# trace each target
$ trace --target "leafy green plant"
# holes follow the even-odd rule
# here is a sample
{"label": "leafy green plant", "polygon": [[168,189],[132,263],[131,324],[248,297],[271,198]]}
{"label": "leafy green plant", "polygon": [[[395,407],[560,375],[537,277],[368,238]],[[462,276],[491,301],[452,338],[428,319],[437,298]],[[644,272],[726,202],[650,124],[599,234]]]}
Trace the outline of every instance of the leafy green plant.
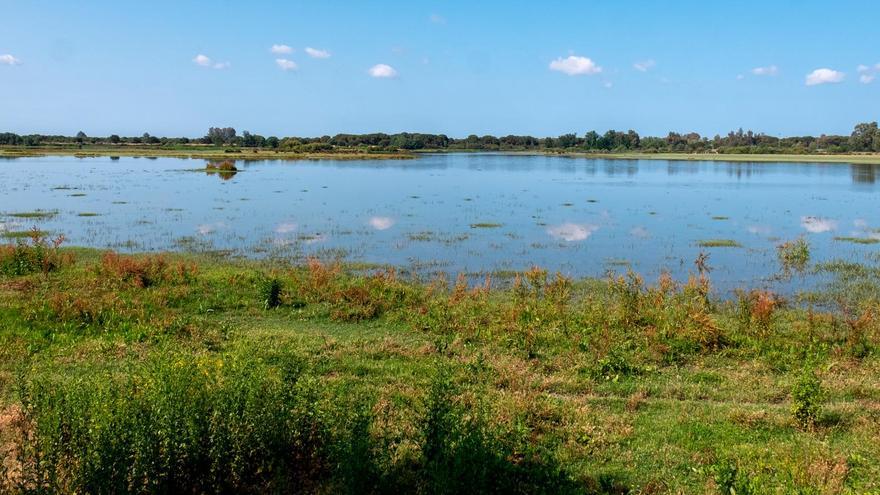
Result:
{"label": "leafy green plant", "polygon": [[281,298],[283,287],[282,281],[276,277],[270,277],[259,280],[258,287],[259,298],[263,307],[267,310],[276,308],[281,305]]}
{"label": "leafy green plant", "polygon": [[804,271],[810,260],[810,245],[803,237],[799,239],[785,242],[777,246],[777,254],[784,270],[789,270],[793,269],[797,271]]}
{"label": "leafy green plant", "polygon": [[821,382],[813,369],[805,369],[794,385],[791,392],[792,396],[792,412],[797,423],[803,428],[812,428],[819,420],[822,413],[822,402],[824,401],[825,393],[822,387]]}

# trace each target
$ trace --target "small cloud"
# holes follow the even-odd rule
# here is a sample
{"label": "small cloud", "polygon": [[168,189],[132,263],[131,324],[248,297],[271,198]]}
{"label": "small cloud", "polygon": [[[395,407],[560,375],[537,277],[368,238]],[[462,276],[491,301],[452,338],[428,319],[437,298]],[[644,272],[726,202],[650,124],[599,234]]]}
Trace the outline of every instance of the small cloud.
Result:
{"label": "small cloud", "polygon": [[304,50],[310,57],[314,58],[323,59],[330,58],[331,56],[330,52],[325,50],[310,47],[306,47]]}
{"label": "small cloud", "polygon": [[193,62],[197,64],[198,65],[205,67],[210,67],[212,63],[211,59],[208,57],[202,54],[198,54],[197,56],[193,58]]}
{"label": "small cloud", "polygon": [[275,233],[281,234],[285,234],[293,232],[298,228],[297,224],[293,223],[280,223],[275,229]]}
{"label": "small cloud", "polygon": [[746,77],[742,74],[738,74],[736,77],[737,80],[742,80]]}
{"label": "small cloud", "polygon": [[198,54],[197,56],[193,58],[193,62],[200,66],[209,68],[218,69],[225,69],[231,66],[230,62],[213,62],[211,58],[202,54]]}
{"label": "small cloud", "polygon": [[581,75],[590,75],[597,74],[602,72],[602,68],[589,58],[572,55],[564,59],[560,57],[551,62],[549,66],[550,70],[561,72],[570,76]]}
{"label": "small cloud", "polygon": [[293,61],[284,58],[280,58],[275,60],[276,64],[284,71],[293,71],[298,69],[298,65]]}
{"label": "small cloud", "polygon": [[222,222],[217,222],[215,223],[203,224],[196,226],[196,232],[200,235],[207,235],[211,234],[215,232],[219,229],[225,228],[225,224]]}
{"label": "small cloud", "polygon": [[274,44],[270,49],[271,53],[280,55],[287,54],[291,54],[294,50],[293,48],[287,45],[281,44]]}
{"label": "small cloud", "polygon": [[397,77],[398,73],[394,68],[386,64],[377,64],[370,68],[368,72],[371,77],[378,78],[393,78]]}
{"label": "small cloud", "polygon": [[441,25],[446,24],[446,18],[438,14],[435,13],[430,15],[429,19],[431,23]]}
{"label": "small cloud", "polygon": [[608,89],[611,89],[613,86],[613,82],[609,81],[607,81],[603,83],[603,86]]}
{"label": "small cloud", "polygon": [[756,67],[751,70],[752,74],[758,76],[776,76],[778,73],[778,67],[774,65],[771,65],[766,67]]}
{"label": "small cloud", "polygon": [[880,63],[879,63],[872,67],[862,64],[857,67],[857,71],[859,74],[859,81],[863,84],[868,84],[874,81],[878,73],[880,73]]}
{"label": "small cloud", "polygon": [[581,241],[585,240],[593,234],[599,227],[595,225],[587,224],[564,223],[559,225],[548,228],[547,232],[551,237],[568,242]]}
{"label": "small cloud", "polygon": [[801,216],[801,226],[809,232],[814,234],[832,231],[837,229],[837,221],[825,218],[808,216]]}
{"label": "small cloud", "polygon": [[829,83],[839,83],[844,80],[845,74],[842,72],[826,68],[821,68],[815,70],[806,76],[805,82],[807,86],[811,86]]}
{"label": "small cloud", "polygon": [[378,217],[372,217],[368,220],[368,224],[373,228],[380,231],[389,229],[396,223],[392,218],[388,217]]}
{"label": "small cloud", "polygon": [[4,54],[0,56],[0,64],[5,65],[13,66],[17,65],[21,65],[21,60],[10,54]]}
{"label": "small cloud", "polygon": [[656,62],[653,60],[646,60],[644,61],[640,61],[633,64],[634,69],[641,72],[647,72],[656,66]]}

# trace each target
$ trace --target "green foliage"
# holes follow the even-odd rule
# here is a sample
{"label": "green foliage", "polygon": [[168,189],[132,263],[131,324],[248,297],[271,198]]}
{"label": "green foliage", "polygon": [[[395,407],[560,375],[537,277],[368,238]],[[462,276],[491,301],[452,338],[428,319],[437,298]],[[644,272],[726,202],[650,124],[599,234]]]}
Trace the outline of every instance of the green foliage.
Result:
{"label": "green foliage", "polygon": [[778,257],[784,269],[788,270],[793,269],[799,271],[803,271],[809,262],[810,258],[810,245],[803,237],[796,240],[784,242],[777,247],[777,251]]}
{"label": "green foliage", "polygon": [[278,278],[273,276],[274,277],[263,278],[258,281],[258,288],[259,298],[263,306],[266,310],[273,309],[281,305],[281,298],[283,287],[282,281]]}
{"label": "green foliage", "polygon": [[50,241],[46,237],[44,232],[34,228],[27,238],[18,238],[13,246],[0,246],[0,276],[15,277],[37,272],[48,273],[56,270],[66,263],[72,261],[72,257],[62,255],[58,248],[64,241],[64,237],[60,236]]}
{"label": "green foliage", "polygon": [[825,393],[822,387],[821,382],[813,369],[805,369],[794,385],[791,392],[793,404],[792,405],[792,413],[798,425],[804,428],[810,428],[816,425],[821,418],[822,410],[822,404],[825,397]]}

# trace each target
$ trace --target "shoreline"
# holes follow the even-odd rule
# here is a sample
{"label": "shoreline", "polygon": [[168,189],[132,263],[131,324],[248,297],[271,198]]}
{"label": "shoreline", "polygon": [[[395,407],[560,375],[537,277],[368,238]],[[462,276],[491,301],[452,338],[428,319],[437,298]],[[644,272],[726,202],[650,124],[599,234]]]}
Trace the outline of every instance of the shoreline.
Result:
{"label": "shoreline", "polygon": [[563,158],[574,158],[620,160],[645,160],[739,162],[752,163],[820,163],[837,164],[880,165],[880,154],[719,154],[697,153],[598,153],[574,151],[480,150],[419,150],[392,152],[368,152],[344,150],[338,152],[300,153],[283,151],[252,150],[228,153],[221,149],[199,149],[191,150],[169,149],[154,149],[141,147],[99,148],[72,149],[55,147],[38,148],[8,147],[0,149],[0,158],[19,158],[53,156],[71,156],[80,158],[97,157],[125,157],[201,159],[255,160],[408,160],[415,159],[424,154],[497,154],[513,156],[553,156]]}

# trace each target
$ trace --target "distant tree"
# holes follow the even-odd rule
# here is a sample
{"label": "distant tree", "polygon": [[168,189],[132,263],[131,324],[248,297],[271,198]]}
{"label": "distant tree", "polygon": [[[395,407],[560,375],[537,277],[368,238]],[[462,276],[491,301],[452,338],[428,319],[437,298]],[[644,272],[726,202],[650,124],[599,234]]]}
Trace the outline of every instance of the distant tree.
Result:
{"label": "distant tree", "polygon": [[572,133],[564,134],[558,137],[556,141],[556,146],[560,148],[571,148],[576,145],[578,140],[576,135]]}
{"label": "distant tree", "polygon": [[76,142],[82,144],[87,137],[87,136],[83,131],[79,131],[76,135]]}
{"label": "distant tree", "polygon": [[233,143],[236,137],[236,133],[235,129],[230,127],[224,128],[220,128],[210,127],[204,140],[217,146],[220,146]]}
{"label": "distant tree", "polygon": [[121,141],[121,137],[115,134],[112,134],[109,138],[110,143],[115,144],[119,144]]}
{"label": "distant tree", "polygon": [[274,136],[270,136],[270,137],[266,139],[266,144],[271,148],[275,149],[279,147],[280,142],[278,138]]}
{"label": "distant tree", "polygon": [[869,123],[860,123],[856,125],[849,139],[848,143],[851,150],[856,151],[877,151],[875,144],[880,134],[877,121]]}

